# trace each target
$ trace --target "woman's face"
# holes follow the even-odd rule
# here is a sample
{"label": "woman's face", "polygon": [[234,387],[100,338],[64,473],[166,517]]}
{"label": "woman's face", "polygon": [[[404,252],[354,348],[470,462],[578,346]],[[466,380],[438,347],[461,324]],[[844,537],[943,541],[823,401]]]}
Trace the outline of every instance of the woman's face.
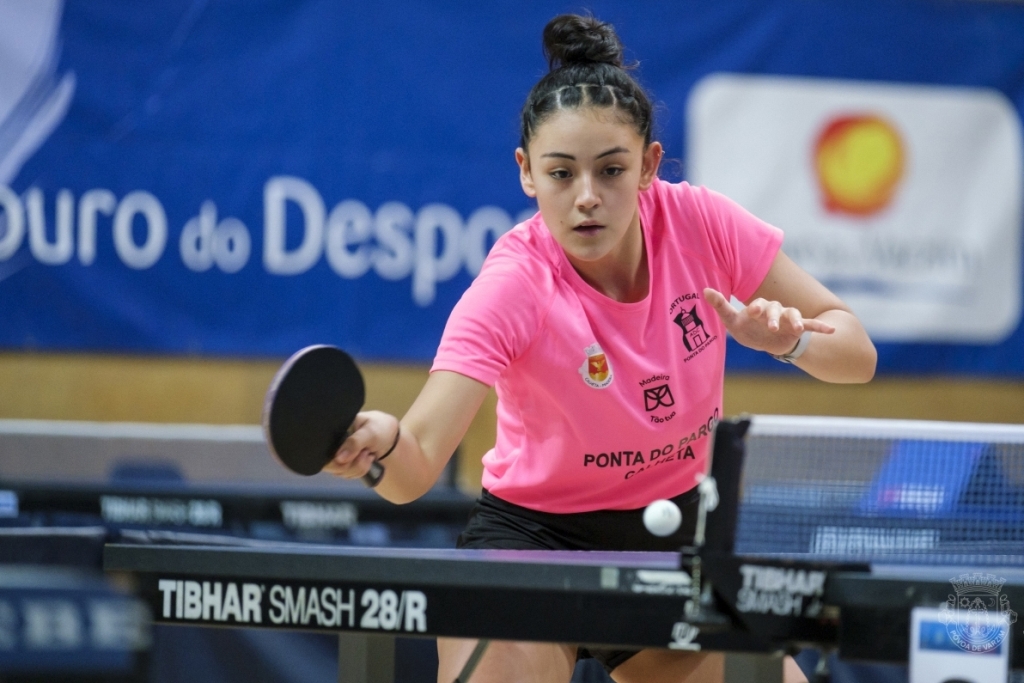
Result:
{"label": "woman's face", "polygon": [[644,149],[644,140],[630,123],[623,121],[614,109],[593,107],[557,111],[542,123],[530,141],[528,151],[518,148],[516,155],[521,171],[521,183],[526,194],[537,199],[539,209],[550,231],[574,264],[595,264],[607,259],[614,259],[622,253],[628,236],[639,237],[638,193],[651,185],[663,152],[660,143],[654,142]]}

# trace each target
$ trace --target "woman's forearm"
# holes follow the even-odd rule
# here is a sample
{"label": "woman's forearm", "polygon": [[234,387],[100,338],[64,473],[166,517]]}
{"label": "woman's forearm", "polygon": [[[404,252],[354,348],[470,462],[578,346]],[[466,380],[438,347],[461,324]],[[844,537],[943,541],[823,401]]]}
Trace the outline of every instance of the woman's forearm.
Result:
{"label": "woman's forearm", "polygon": [[392,503],[401,504],[410,502],[420,497],[433,486],[450,457],[431,459],[425,454],[414,431],[406,425],[402,425],[399,441],[392,453],[380,463],[385,469],[385,474],[376,490],[379,495]]}

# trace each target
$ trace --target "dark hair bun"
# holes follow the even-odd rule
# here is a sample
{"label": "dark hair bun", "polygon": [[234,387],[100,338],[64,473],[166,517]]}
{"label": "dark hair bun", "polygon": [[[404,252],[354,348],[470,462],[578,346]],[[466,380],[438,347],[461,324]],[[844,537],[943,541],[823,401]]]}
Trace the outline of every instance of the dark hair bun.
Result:
{"label": "dark hair bun", "polygon": [[604,63],[619,67],[623,66],[623,47],[612,25],[601,21],[593,17],[570,14],[556,16],[547,24],[543,33],[544,52],[552,71],[560,67],[586,63]]}

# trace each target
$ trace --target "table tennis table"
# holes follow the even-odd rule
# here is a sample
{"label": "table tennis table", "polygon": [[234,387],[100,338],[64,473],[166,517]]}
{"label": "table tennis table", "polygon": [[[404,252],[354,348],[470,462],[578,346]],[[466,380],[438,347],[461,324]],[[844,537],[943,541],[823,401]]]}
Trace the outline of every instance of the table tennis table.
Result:
{"label": "table tennis table", "polygon": [[[979,568],[911,565],[832,566],[776,558],[667,553],[395,549],[279,544],[239,547],[111,544],[105,550],[106,571],[134,573],[140,593],[158,623],[334,632],[341,635],[341,680],[390,681],[393,637],[459,637],[575,643],[606,646],[728,652],[763,655],[756,679],[745,673],[744,680],[780,680],[780,656],[807,646],[836,651],[841,658],[894,663],[907,662],[910,609],[945,604],[953,590],[949,581]],[[1024,573],[1018,568],[986,567],[984,571],[1005,581],[1000,588],[1011,605],[1024,605]],[[1024,630],[1012,629],[1012,666],[1024,669]]]}
{"label": "table tennis table", "polygon": [[[958,577],[971,576],[991,583],[1005,605],[1024,606],[1024,428],[1012,426],[950,425],[897,421],[838,421],[825,429],[814,420],[758,416],[720,424],[715,434],[712,474],[722,503],[699,522],[696,546],[673,553],[609,553],[439,550],[340,547],[254,541],[246,546],[117,543],[105,547],[105,570],[133,574],[158,623],[326,631],[339,633],[339,676],[345,680],[389,682],[394,636],[441,636],[562,642],[625,647],[737,652],[737,658],[727,657],[726,680],[781,681],[781,655],[807,646],[868,662],[907,662],[910,610],[919,606],[939,607],[952,599]],[[1011,667],[1024,670],[1024,628],[1011,627]],[[730,660],[743,663],[730,676]]]}

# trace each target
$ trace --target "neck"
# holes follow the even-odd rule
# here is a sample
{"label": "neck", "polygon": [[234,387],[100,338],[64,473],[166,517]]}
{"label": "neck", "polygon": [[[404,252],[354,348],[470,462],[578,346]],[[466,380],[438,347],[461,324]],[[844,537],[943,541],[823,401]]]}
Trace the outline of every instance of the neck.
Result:
{"label": "neck", "polygon": [[599,292],[616,301],[630,303],[639,301],[647,296],[649,289],[649,272],[647,256],[638,211],[618,248],[598,261],[581,261],[572,257],[567,254],[569,261],[585,282]]}

